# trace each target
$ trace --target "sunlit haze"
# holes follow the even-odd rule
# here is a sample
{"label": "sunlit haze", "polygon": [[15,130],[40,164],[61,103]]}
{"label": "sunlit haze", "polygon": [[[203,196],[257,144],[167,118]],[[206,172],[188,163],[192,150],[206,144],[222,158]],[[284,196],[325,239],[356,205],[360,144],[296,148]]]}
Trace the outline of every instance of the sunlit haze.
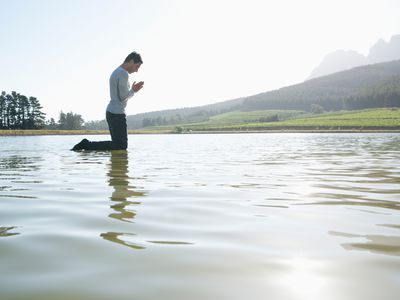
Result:
{"label": "sunlit haze", "polygon": [[251,95],[304,81],[327,54],[338,49],[354,50],[366,55],[370,47],[381,38],[387,41],[393,35],[400,33],[400,2],[395,0],[333,1],[253,1],[216,0],[182,1],[175,0],[125,1],[120,0],[108,1],[10,1],[0,0],[0,41],[1,45],[0,68],[0,91],[16,91],[24,95],[38,97],[48,118],[58,118],[59,111],[79,113],[86,121],[103,119],[109,98],[108,80],[111,73],[132,50],[141,53],[144,63],[139,72],[130,75],[130,81],[145,81],[144,88],[131,99],[127,107],[127,114],[174,108],[197,106]]}

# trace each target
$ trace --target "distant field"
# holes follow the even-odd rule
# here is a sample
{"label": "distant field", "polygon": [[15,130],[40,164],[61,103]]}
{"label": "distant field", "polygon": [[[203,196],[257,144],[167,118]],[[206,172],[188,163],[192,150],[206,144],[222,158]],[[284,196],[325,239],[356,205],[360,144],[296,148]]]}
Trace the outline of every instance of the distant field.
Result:
{"label": "distant field", "polygon": [[381,109],[377,110],[369,110],[353,112],[346,112],[338,114],[329,114],[313,117],[290,120],[281,123],[281,125],[318,126],[328,126],[359,127],[400,127],[400,110],[396,109]]}
{"label": "distant field", "polygon": [[[109,135],[109,130],[0,130],[0,136],[22,136],[43,135]],[[150,129],[136,130],[128,130],[128,134],[150,134],[171,133],[171,129],[156,130],[149,128]]]}
{"label": "distant field", "polygon": [[[286,120],[274,122],[244,122],[253,112],[255,116],[261,116],[269,113],[274,114],[284,114],[285,111],[233,112],[233,113],[219,115],[212,118],[208,121],[202,123],[182,125],[185,129],[192,130],[245,130],[250,129],[254,130],[261,129],[325,129],[386,129],[400,129],[400,109],[374,109],[372,110],[351,111],[328,113],[317,115],[305,115],[297,111],[287,111]],[[280,120],[284,119],[279,117]]]}
{"label": "distant field", "polygon": [[235,125],[251,124],[260,122],[260,119],[272,119],[276,117],[280,120],[285,120],[297,117],[305,114],[301,111],[289,110],[266,110],[264,111],[253,111],[247,112],[237,111],[225,113],[210,117],[208,121],[201,122],[197,123],[183,124],[177,126],[182,126],[189,129],[205,128],[214,127],[223,127]]}

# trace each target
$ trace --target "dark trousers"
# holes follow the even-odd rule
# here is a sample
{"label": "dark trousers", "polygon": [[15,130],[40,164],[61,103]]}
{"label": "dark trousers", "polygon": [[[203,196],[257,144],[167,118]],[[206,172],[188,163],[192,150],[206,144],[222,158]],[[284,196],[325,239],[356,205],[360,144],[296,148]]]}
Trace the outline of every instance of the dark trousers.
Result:
{"label": "dark trousers", "polygon": [[85,148],[87,150],[126,150],[128,143],[127,127],[126,120],[126,114],[114,114],[107,111],[106,114],[106,118],[111,136],[112,141],[108,141],[90,142],[88,144]]}

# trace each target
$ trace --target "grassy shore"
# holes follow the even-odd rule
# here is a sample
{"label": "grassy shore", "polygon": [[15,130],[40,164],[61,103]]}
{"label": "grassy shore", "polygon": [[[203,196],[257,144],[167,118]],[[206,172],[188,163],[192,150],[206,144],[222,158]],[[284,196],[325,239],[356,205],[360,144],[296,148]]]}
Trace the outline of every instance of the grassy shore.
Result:
{"label": "grassy shore", "polygon": [[[400,131],[400,109],[369,109],[367,110],[331,112],[315,115],[297,111],[278,111],[276,110],[248,112],[231,112],[214,116],[205,122],[168,126],[150,127],[138,130],[129,130],[129,134],[158,134],[181,133],[208,133],[261,132],[349,132],[372,131]],[[7,136],[30,135],[86,135],[109,134],[108,130],[0,130],[0,135]],[[258,122],[258,120],[268,120],[272,116],[277,116],[279,121],[263,122]]]}

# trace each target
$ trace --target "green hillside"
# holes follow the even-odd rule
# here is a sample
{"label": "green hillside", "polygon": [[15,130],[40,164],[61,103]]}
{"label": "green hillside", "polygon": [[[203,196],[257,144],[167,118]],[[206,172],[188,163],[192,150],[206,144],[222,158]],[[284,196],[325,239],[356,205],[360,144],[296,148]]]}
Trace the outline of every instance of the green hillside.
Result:
{"label": "green hillside", "polygon": [[290,109],[299,110],[310,111],[312,103],[320,105],[327,111],[332,111],[373,108],[392,106],[400,107],[400,60],[395,61],[364,66],[318,78],[307,81],[303,83],[282,88],[278,90],[267,92],[252,96],[246,98],[240,110]]}
{"label": "green hillside", "polygon": [[[249,114],[241,112],[236,112],[219,115],[214,117],[207,122],[192,124],[180,125],[185,131],[197,131],[240,130],[244,131],[248,129],[254,130],[269,129],[273,130],[276,129],[383,129],[400,129],[400,109],[371,109],[373,110],[350,111],[330,113],[326,113],[318,115],[314,115],[297,112],[292,112],[292,118],[280,121],[264,122],[244,122],[248,119]],[[254,115],[258,116],[276,114],[276,111],[259,111]]]}

